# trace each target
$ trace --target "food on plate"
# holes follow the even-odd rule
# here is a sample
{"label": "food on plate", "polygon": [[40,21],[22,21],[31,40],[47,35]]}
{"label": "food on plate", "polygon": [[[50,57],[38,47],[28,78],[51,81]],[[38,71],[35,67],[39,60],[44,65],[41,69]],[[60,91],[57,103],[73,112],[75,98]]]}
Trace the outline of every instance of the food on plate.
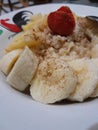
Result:
{"label": "food on plate", "polygon": [[[32,16],[31,20],[28,24],[23,26],[23,31],[14,38],[12,42],[7,46],[5,50],[7,54],[1,59],[1,64],[5,63],[4,67],[1,65],[1,69],[7,76],[7,81],[11,86],[20,91],[24,91],[29,85],[30,94],[34,100],[38,101],[45,104],[58,102],[64,99],[71,101],[76,101],[80,102],[84,101],[89,98],[98,97],[98,30],[97,25],[98,27],[98,22],[88,17],[77,16],[70,8],[66,6],[62,6],[57,10],[44,15],[40,13]],[[17,50],[21,50],[21,53],[18,53],[18,57],[14,60],[14,56],[10,59],[10,54]],[[7,59],[6,62],[2,59]],[[11,66],[10,68],[9,70],[9,66]],[[8,62],[9,59],[9,64]]]}
{"label": "food on plate", "polygon": [[[22,35],[17,35],[14,39],[12,43],[13,44],[8,45],[7,49],[6,47],[6,52],[9,52],[15,49],[17,49],[21,48],[21,49],[25,46],[31,47],[36,45],[40,43],[39,39],[38,41],[37,38],[33,35],[32,30],[29,31],[27,31],[21,34]],[[31,34],[32,34],[32,35],[31,36]]]}
{"label": "food on plate", "polygon": [[22,49],[18,49],[14,50],[4,55],[4,56],[0,61],[0,68],[2,72],[6,75],[8,75],[14,65],[16,61],[20,55],[22,51]]}
{"label": "food on plate", "polygon": [[[91,95],[91,97],[98,97],[98,83],[94,91]],[[94,64],[98,67],[98,58],[94,58],[92,59],[91,59]]]}
{"label": "food on plate", "polygon": [[59,101],[68,97],[74,90],[77,83],[77,78],[74,72],[67,63],[63,60],[57,57],[55,57],[51,56],[51,57],[45,59],[40,63],[36,74],[34,80],[33,78],[32,84],[30,90],[30,92],[31,94],[34,99],[43,103],[53,103],[57,101]]}
{"label": "food on plate", "polygon": [[38,65],[39,60],[31,50],[27,47],[25,47],[25,48],[16,62],[12,69],[7,78],[7,82],[13,87],[21,91],[25,90],[25,89],[30,83],[32,79],[33,78],[36,71],[36,69]]}
{"label": "food on plate", "polygon": [[7,46],[6,51],[7,52],[9,52],[15,49],[22,48],[26,46],[31,47],[36,46],[41,43],[42,39],[41,40],[41,35],[40,30],[43,30],[47,25],[47,21],[46,23],[47,17],[45,16],[41,16],[43,15],[40,14],[32,16],[32,21],[25,26],[23,26],[23,28],[24,32],[21,32],[21,34],[16,36],[13,40],[12,43]]}
{"label": "food on plate", "polygon": [[76,75],[78,79],[78,82],[74,91],[69,97],[70,100],[78,101],[82,101],[87,98],[93,93],[95,89],[98,84],[98,66],[91,61],[91,59],[77,59],[69,62],[69,66],[74,70]]}
{"label": "food on plate", "polygon": [[66,36],[72,34],[73,31],[75,27],[75,19],[72,12],[71,12],[70,8],[64,6],[62,7],[56,11],[52,12],[48,15],[48,19],[47,22],[48,20],[48,25],[50,29],[51,29],[54,34],[58,34],[62,36]]}

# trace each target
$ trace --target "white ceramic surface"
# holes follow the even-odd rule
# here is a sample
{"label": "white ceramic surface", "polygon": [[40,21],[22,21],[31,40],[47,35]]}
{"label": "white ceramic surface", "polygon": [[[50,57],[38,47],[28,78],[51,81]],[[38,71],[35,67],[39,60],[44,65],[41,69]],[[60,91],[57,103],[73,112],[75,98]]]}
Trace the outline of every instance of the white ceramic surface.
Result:
{"label": "white ceramic surface", "polygon": [[[82,103],[69,103],[71,104],[65,103],[53,105],[46,105],[33,101],[31,97],[23,94],[15,90],[9,86],[6,82],[6,78],[1,72],[0,74],[0,130],[86,130],[95,124],[98,123],[98,99],[96,99]],[[82,16],[89,15],[98,15],[98,8],[86,6],[68,4],[69,7],[77,14]],[[43,5],[30,7],[22,9],[23,10],[27,10],[31,11],[35,14],[40,12],[44,14],[57,9],[61,6],[66,4],[46,4],[48,5]],[[4,30],[3,31],[2,35],[0,35],[0,59],[4,53],[4,49],[6,45],[11,41],[7,39],[9,35],[10,36],[14,34],[13,33],[5,29],[0,26],[0,30]],[[17,12],[13,12],[6,15],[3,15],[0,19],[5,19],[9,17],[11,20],[11,17]],[[19,12],[20,10],[16,11]]]}

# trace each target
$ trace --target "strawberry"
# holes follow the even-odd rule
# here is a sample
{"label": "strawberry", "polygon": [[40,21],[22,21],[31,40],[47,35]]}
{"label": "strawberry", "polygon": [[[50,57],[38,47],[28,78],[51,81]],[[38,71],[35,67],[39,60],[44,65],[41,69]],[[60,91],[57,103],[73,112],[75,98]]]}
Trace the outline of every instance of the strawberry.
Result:
{"label": "strawberry", "polygon": [[71,34],[72,34],[73,31],[75,27],[75,20],[73,15],[71,11],[67,6],[65,9],[65,6],[62,6],[61,8],[56,11],[52,12],[48,15],[48,20],[47,18],[48,25],[51,30],[54,34],[57,34],[63,36],[67,36]]}
{"label": "strawberry", "polygon": [[64,12],[72,14],[72,12],[69,7],[65,6],[60,7],[57,11],[64,11]]}

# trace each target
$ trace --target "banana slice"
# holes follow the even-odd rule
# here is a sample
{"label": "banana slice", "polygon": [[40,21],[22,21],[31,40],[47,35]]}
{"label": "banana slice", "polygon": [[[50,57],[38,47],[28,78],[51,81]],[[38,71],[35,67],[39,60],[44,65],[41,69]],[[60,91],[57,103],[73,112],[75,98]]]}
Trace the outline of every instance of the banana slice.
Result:
{"label": "banana slice", "polygon": [[48,58],[43,61],[40,63],[35,77],[32,82],[32,84],[30,90],[31,96],[37,101],[44,103],[53,103],[59,101],[68,97],[74,90],[76,85],[77,79],[73,71],[68,65],[67,63],[59,58],[57,58],[51,57],[53,58]]}
{"label": "banana slice", "polygon": [[6,75],[8,75],[16,61],[20,55],[22,51],[22,49],[18,49],[14,50],[10,52],[3,56],[3,57],[0,61],[0,68],[2,72]]}
{"label": "banana slice", "polygon": [[[91,53],[91,57],[94,58],[98,58],[98,44],[97,44],[92,48]],[[97,41],[98,41],[98,40],[97,39]]]}
{"label": "banana slice", "polygon": [[80,101],[80,102],[89,97],[94,91],[98,83],[98,67],[89,59],[76,59],[78,60],[74,60],[70,62],[69,61],[69,66],[72,67],[72,68],[76,73],[78,79],[78,83],[74,92],[75,93],[72,93],[69,97],[70,100],[76,101]]}
{"label": "banana slice", "polygon": [[[91,95],[90,97],[98,97],[98,83],[94,91]],[[91,59],[94,64],[98,67],[98,58],[94,58],[92,59]]]}
{"label": "banana slice", "polygon": [[22,91],[25,90],[25,89],[29,84],[33,77],[36,71],[39,61],[36,55],[27,47],[25,47],[24,51],[23,51],[15,64],[13,68],[9,74],[7,78],[7,81],[10,85],[18,90]]}

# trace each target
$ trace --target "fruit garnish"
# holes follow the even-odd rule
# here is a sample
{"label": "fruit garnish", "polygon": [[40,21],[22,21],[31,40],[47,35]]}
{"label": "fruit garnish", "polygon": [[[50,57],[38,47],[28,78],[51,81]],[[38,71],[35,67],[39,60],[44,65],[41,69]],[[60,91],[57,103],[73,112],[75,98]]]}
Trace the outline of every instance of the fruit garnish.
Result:
{"label": "fruit garnish", "polygon": [[64,6],[62,6],[62,7],[57,10],[58,11],[51,12],[48,16],[48,20],[47,20],[49,28],[50,28],[53,33],[53,34],[57,34],[63,36],[67,36],[71,34],[72,34],[73,31],[75,27],[75,20],[73,15],[71,11],[68,7]]}
{"label": "fruit garnish", "polygon": [[69,7],[65,6],[60,7],[57,11],[64,11],[64,12],[72,14],[72,12]]}

